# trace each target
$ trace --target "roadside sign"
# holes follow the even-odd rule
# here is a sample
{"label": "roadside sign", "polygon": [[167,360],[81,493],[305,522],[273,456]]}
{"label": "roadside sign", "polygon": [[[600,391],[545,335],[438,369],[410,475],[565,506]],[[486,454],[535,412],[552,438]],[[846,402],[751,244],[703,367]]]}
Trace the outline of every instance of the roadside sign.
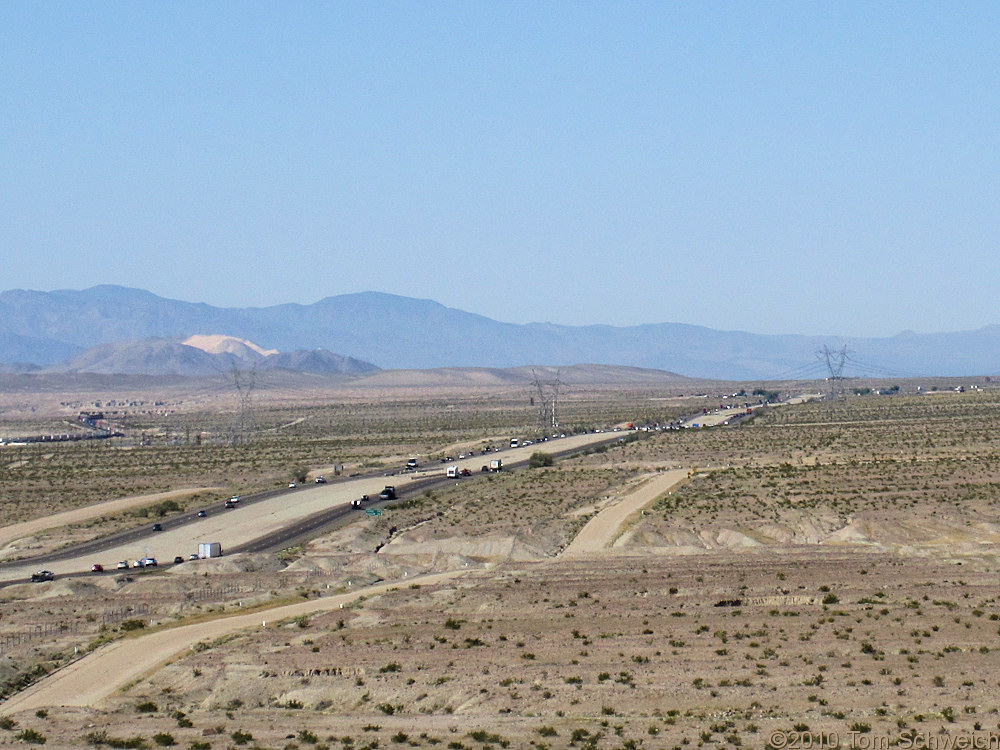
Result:
{"label": "roadside sign", "polygon": [[365,510],[365,514],[369,516],[382,516],[382,509],[374,509],[370,508]]}

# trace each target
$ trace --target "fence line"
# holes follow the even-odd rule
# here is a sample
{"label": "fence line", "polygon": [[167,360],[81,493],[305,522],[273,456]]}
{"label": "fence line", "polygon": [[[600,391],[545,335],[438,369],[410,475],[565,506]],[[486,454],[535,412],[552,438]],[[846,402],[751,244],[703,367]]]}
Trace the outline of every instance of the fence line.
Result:
{"label": "fence line", "polygon": [[[0,653],[8,652],[19,646],[61,635],[87,633],[94,622],[99,627],[108,627],[116,625],[128,619],[147,616],[151,613],[150,604],[141,603],[105,610],[92,622],[81,622],[77,620],[39,624],[29,630],[0,633]],[[184,598],[188,601],[204,601],[234,594],[245,594],[287,587],[290,581],[268,581],[259,578],[250,583],[230,584],[214,588],[195,589],[184,593]],[[330,574],[320,570],[302,571],[300,576],[303,581],[326,577]]]}
{"label": "fence line", "polygon": [[[0,651],[7,652],[21,645],[62,635],[85,633],[90,631],[90,623],[73,620],[66,622],[56,622],[37,624],[29,630],[23,631],[0,633]],[[136,605],[106,610],[94,621],[103,627],[119,623],[127,619],[148,615],[150,611],[149,604]]]}

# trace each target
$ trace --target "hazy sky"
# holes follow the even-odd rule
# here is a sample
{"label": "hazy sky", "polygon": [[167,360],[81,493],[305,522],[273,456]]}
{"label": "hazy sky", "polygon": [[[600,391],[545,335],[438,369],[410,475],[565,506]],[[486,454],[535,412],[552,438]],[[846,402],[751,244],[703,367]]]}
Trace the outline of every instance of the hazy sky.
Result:
{"label": "hazy sky", "polygon": [[504,321],[575,324],[681,322],[754,332],[871,335],[968,329],[1000,322],[1000,4],[896,2],[438,2],[6,2],[0,8],[0,289],[82,289],[102,282],[139,287],[167,297],[224,306],[263,306],[368,290],[421,297]]}

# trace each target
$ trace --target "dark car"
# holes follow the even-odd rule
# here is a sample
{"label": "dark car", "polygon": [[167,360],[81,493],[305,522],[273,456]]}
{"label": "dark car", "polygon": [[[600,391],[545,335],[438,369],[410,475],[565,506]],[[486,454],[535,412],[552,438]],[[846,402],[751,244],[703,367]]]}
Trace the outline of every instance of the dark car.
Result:
{"label": "dark car", "polygon": [[104,571],[103,566],[102,564],[96,563],[92,565],[91,572],[98,573],[100,573]]}
{"label": "dark car", "polygon": [[202,510],[198,511],[197,516],[203,518],[207,516],[207,512],[205,510]]}
{"label": "dark car", "polygon": [[31,575],[31,582],[41,582],[50,581],[54,580],[54,575],[51,571],[45,570],[41,570]]}
{"label": "dark car", "polygon": [[162,524],[160,523],[154,523],[152,527],[153,532],[154,531],[162,531]]}
{"label": "dark car", "polygon": [[327,482],[326,478],[324,476],[320,475],[315,478],[315,483],[318,484],[326,484]]}
{"label": "dark car", "polygon": [[173,562],[176,566],[176,564],[180,564],[184,562],[184,558],[181,556],[175,556],[174,560],[173,558]]}

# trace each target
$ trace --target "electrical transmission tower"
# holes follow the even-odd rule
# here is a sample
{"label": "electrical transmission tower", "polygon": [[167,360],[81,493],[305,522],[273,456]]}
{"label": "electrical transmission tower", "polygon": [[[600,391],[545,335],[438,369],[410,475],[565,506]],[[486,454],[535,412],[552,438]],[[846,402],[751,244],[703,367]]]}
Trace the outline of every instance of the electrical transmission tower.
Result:
{"label": "electrical transmission tower", "polygon": [[253,396],[256,385],[256,369],[241,370],[234,360],[230,374],[232,383],[236,391],[238,400],[236,415],[229,431],[229,444],[235,446],[248,444],[256,433],[257,427],[253,406]]}
{"label": "electrical transmission tower", "polygon": [[821,351],[816,352],[817,357],[826,365],[830,387],[829,399],[833,402],[844,395],[843,383],[844,379],[843,372],[846,362],[849,358],[849,353],[846,346],[838,350],[832,350],[825,345]]}
{"label": "electrical transmission tower", "polygon": [[559,370],[556,371],[556,376],[554,380],[542,380],[532,368],[534,383],[538,393],[539,421],[540,429],[544,432],[558,427],[558,400],[559,390],[562,383],[559,378]]}

